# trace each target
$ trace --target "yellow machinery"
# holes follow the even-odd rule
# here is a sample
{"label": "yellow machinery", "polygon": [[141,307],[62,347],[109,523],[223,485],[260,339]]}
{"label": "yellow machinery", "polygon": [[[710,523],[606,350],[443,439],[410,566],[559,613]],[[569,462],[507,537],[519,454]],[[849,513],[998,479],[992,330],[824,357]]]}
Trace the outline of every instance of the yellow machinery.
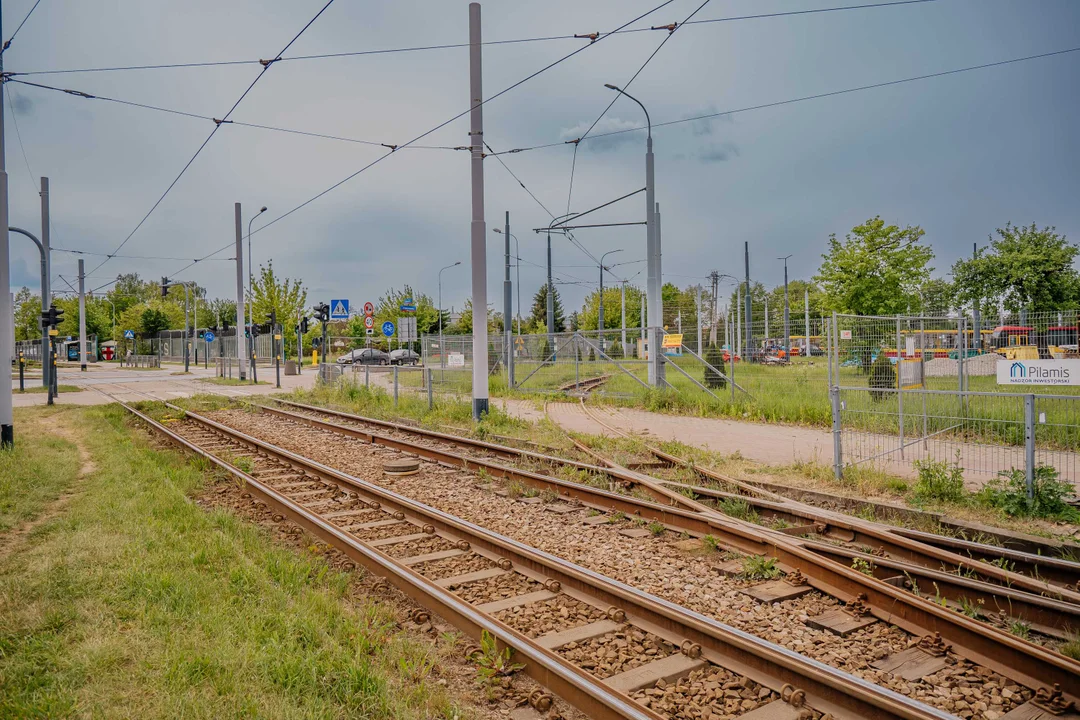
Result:
{"label": "yellow machinery", "polygon": [[1039,352],[1037,346],[1029,344],[1029,337],[1025,334],[1010,334],[1008,337],[1008,344],[1004,346],[997,348],[997,352],[1009,360],[1039,360]]}

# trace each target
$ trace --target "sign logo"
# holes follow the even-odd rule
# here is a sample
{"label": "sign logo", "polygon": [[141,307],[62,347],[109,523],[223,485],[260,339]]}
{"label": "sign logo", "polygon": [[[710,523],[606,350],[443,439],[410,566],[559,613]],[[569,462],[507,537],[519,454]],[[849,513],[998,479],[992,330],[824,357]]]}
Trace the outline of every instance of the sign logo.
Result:
{"label": "sign logo", "polygon": [[370,315],[364,316],[364,324],[366,329],[371,330],[374,326],[374,318]]}
{"label": "sign logo", "polygon": [[840,340],[852,340],[852,330],[840,330]]}
{"label": "sign logo", "polygon": [[662,347],[665,348],[677,348],[681,347],[683,339],[683,334],[666,334],[663,336]]}
{"label": "sign logo", "polygon": [[395,329],[395,324],[391,321],[385,321],[382,326],[382,331],[385,337],[390,337],[394,335]]}
{"label": "sign logo", "polygon": [[211,331],[206,331],[204,334],[204,338],[207,343],[213,342],[216,338],[215,334]]}
{"label": "sign logo", "polygon": [[365,302],[364,307],[364,313],[367,317],[373,315],[374,309],[374,305],[370,302]]}
{"label": "sign logo", "polygon": [[133,330],[125,330],[123,334],[124,339],[133,339],[135,338],[135,334]]}
{"label": "sign logo", "polygon": [[997,384],[1002,385],[1040,385],[1063,386],[1080,386],[1080,360],[1069,359],[1059,360],[1020,360],[1016,361],[1000,360],[997,365]]}
{"label": "sign logo", "polygon": [[349,318],[349,299],[335,299],[330,302],[331,308],[330,320],[344,320]]}

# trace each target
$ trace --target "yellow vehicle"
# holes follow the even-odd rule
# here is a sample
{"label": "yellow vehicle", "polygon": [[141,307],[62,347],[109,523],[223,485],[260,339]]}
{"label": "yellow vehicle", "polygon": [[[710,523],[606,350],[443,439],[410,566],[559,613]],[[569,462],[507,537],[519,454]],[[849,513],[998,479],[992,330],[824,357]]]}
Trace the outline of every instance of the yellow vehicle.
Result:
{"label": "yellow vehicle", "polygon": [[1035,328],[1024,326],[1000,326],[994,329],[991,342],[994,350],[1008,360],[1038,360],[1040,355],[1038,346],[1030,342]]}

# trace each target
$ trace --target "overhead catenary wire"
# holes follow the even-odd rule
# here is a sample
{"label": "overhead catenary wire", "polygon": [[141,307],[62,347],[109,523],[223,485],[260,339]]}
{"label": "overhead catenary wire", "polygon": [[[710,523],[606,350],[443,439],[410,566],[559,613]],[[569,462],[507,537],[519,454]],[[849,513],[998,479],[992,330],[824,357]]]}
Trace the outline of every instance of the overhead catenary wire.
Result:
{"label": "overhead catenary wire", "polygon": [[26,15],[16,28],[12,35],[8,40],[4,42],[2,47],[0,47],[0,55],[2,55],[10,46],[19,32],[26,23],[37,8],[41,1],[42,0],[36,0]]}
{"label": "overhead catenary wire", "polygon": [[[254,65],[264,61],[257,59],[190,62],[37,70],[13,73],[18,76],[109,72],[199,68]],[[695,25],[784,17],[931,3],[941,0],[893,0],[889,2],[872,3],[769,13],[764,13],[689,21],[684,24]],[[307,60],[330,59],[467,48],[469,43],[446,43],[430,45],[292,56],[278,58],[276,62],[290,62]],[[580,33],[485,41],[480,45],[493,46],[571,40],[587,40],[594,42],[603,37],[618,34],[626,35],[665,29],[665,26],[635,28],[622,28],[607,32]]]}
{"label": "overhead catenary wire", "polygon": [[[781,106],[903,84],[979,70],[1009,65],[1027,61],[1046,58],[1080,52],[1080,47],[1071,48],[948,70],[900,79],[881,82],[772,102],[735,109],[722,111],[652,124],[652,130],[664,127]],[[503,151],[499,154],[512,154],[556,147],[560,147],[576,142],[572,140],[547,143]],[[646,126],[640,126],[590,135],[585,141],[646,130]]]}
{"label": "overhead catenary wire", "polygon": [[[113,255],[125,246],[164,200],[191,166],[219,129],[222,123],[218,122],[179,173],[127,237],[113,250]],[[232,114],[274,63],[273,59],[262,63],[262,69],[222,118],[222,122],[227,121]],[[333,4],[334,0],[328,0],[322,7],[284,47],[275,57],[279,57],[291,47],[316,20]],[[90,271],[92,273],[113,258],[107,257]]]}

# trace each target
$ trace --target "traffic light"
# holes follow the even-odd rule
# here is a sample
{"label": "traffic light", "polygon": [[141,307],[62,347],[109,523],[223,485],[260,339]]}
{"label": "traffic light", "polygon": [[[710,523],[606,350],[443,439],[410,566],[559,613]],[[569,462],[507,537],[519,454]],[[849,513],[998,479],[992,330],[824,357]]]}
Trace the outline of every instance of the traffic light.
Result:
{"label": "traffic light", "polygon": [[315,350],[321,349],[322,341],[320,337],[317,337],[312,339],[312,346]]}
{"label": "traffic light", "polygon": [[276,309],[272,309],[267,315],[267,318],[270,322],[271,328],[276,327],[277,322],[276,317]]}
{"label": "traffic light", "polygon": [[168,278],[163,276],[161,282],[161,297],[166,298],[168,294],[169,280]]}
{"label": "traffic light", "polygon": [[309,330],[309,318],[305,316],[302,317],[299,325],[301,334],[307,334]]}
{"label": "traffic light", "polygon": [[313,307],[315,318],[322,323],[325,323],[329,321],[329,312],[330,308],[326,303],[321,303]]}
{"label": "traffic light", "polygon": [[221,334],[223,335],[228,333],[230,329],[228,319],[222,321],[222,325]]}
{"label": "traffic light", "polygon": [[63,320],[64,310],[56,307],[55,305],[50,305],[49,310],[41,313],[41,324],[43,328],[56,328]]}

